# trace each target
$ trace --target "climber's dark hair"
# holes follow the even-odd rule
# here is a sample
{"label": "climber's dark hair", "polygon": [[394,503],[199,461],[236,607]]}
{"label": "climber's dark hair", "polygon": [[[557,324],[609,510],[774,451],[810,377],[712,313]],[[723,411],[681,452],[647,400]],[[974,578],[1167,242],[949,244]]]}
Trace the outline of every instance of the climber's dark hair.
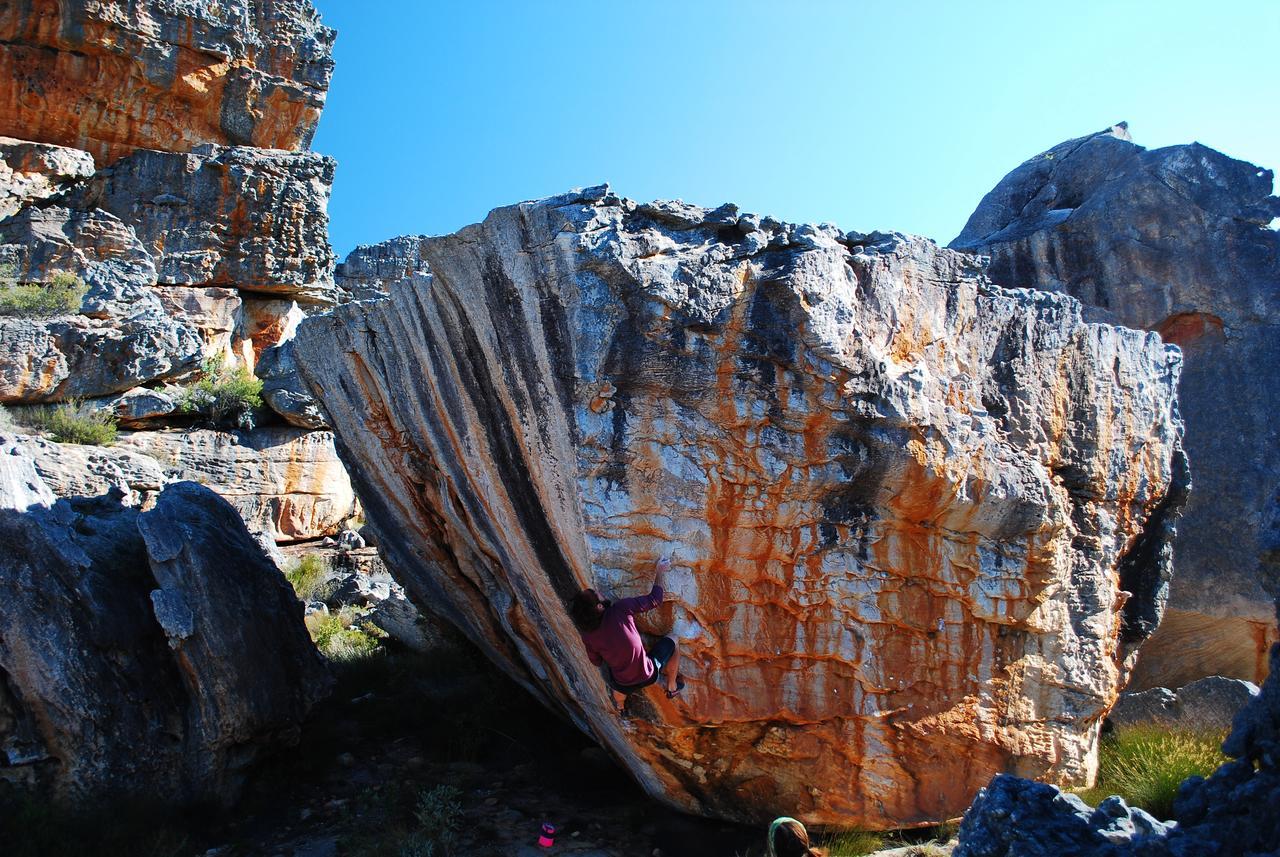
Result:
{"label": "climber's dark hair", "polygon": [[788,818],[775,823],[772,834],[772,844],[774,853],[779,857],[825,857],[823,852],[811,847],[807,831],[801,822]]}
{"label": "climber's dark hair", "polygon": [[600,626],[603,614],[596,606],[602,602],[595,590],[589,588],[583,590],[573,597],[570,609],[570,614],[576,626],[582,631],[594,631]]}

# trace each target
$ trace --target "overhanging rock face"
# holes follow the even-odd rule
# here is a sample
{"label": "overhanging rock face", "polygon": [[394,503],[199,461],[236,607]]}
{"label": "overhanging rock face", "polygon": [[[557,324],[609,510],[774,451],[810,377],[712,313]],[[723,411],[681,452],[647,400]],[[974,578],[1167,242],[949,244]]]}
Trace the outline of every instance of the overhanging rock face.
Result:
{"label": "overhanging rock face", "polygon": [[[1155,335],[1083,322],[1072,298],[991,287],[969,257],[905,236],[859,235],[671,203],[637,205],[599,188],[496,210],[483,223],[422,244],[433,278],[402,285],[384,301],[350,304],[302,323],[295,357],[331,418],[378,543],[414,598],[451,617],[504,668],[606,746],[655,797],[692,811],[754,821],[787,812],[810,821],[886,828],[955,816],[999,770],[1065,782],[1090,776],[1098,721],[1115,699],[1135,642],[1158,620],[1167,572],[1169,527],[1186,485],[1174,396],[1180,358]],[[653,559],[675,549],[668,601],[642,628],[679,638],[689,687],[677,703],[652,690],[632,720],[620,721],[565,612],[565,599],[587,584],[615,597],[647,591]]]}

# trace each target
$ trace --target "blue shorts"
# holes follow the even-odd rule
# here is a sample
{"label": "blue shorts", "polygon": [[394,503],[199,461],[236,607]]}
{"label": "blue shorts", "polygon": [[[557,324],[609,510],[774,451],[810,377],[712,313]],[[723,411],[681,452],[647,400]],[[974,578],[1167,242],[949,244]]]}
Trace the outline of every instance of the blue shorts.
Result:
{"label": "blue shorts", "polygon": [[630,693],[638,691],[655,683],[658,678],[658,673],[670,660],[675,653],[676,647],[675,641],[670,637],[663,637],[656,640],[647,652],[648,656],[654,665],[654,672],[648,680],[636,685],[620,685],[613,681],[611,672],[609,676],[609,684],[614,690],[624,693]]}

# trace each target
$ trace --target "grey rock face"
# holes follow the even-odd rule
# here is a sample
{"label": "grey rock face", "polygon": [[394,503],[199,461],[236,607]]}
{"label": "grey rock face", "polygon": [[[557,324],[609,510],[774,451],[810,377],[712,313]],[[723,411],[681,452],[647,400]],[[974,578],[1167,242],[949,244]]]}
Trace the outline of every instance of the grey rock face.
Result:
{"label": "grey rock face", "polygon": [[120,492],[122,500],[126,505],[149,507],[167,480],[163,470],[156,459],[125,449],[59,443],[34,437],[18,436],[13,440],[29,456],[42,480],[58,498],[94,497],[108,493],[113,488]]}
{"label": "grey rock face", "polygon": [[7,217],[29,202],[49,196],[65,185],[87,177],[94,172],[94,161],[90,154],[81,150],[0,136],[0,219]]}
{"label": "grey rock face", "polygon": [[290,424],[301,428],[314,429],[325,429],[329,428],[323,409],[307,387],[299,374],[294,358],[292,339],[278,345],[265,349],[258,360],[255,373],[263,382],[262,395],[267,404]]}
{"label": "grey rock face", "polygon": [[1183,782],[1174,805],[1175,825],[1157,823],[1139,810],[1129,810],[1118,797],[1109,798],[1092,811],[1078,799],[1047,785],[1003,775],[997,776],[978,796],[965,815],[954,857],[1128,857],[1274,857],[1280,850],[1280,724],[1280,644],[1271,648],[1272,671],[1260,691],[1237,713],[1223,752],[1234,758],[1206,779],[1193,777]]}
{"label": "grey rock face", "polygon": [[58,272],[77,274],[90,288],[80,309],[83,314],[97,319],[121,318],[160,313],[160,303],[149,287],[156,282],[156,270],[151,258],[130,227],[108,212],[98,209],[76,210],[55,204],[42,207],[28,207],[0,223],[0,261],[12,265],[16,279],[22,282],[47,282]]}
{"label": "grey rock face", "polygon": [[[1097,722],[1119,693],[1134,645],[1159,616],[1168,532],[1184,484],[1174,399],[1179,357],[1154,335],[1081,322],[1079,302],[1063,296],[990,286],[971,257],[898,235],[847,236],[831,226],[797,225],[672,202],[638,204],[597,188],[493,211],[484,223],[420,243],[432,277],[394,287],[386,300],[350,303],[303,322],[294,343],[298,365],[332,420],[379,546],[412,598],[439,607],[502,667],[606,746],[656,798],[698,812],[748,819],[771,818],[785,805],[815,822],[891,827],[955,815],[994,771],[1013,769],[1060,781],[1082,780],[1094,759]],[[647,591],[654,558],[676,550],[666,603],[642,628],[679,638],[687,687],[678,706],[651,694],[652,713],[621,725],[602,681],[587,659],[563,604],[580,587],[593,586],[612,597]]]}
{"label": "grey rock face", "polygon": [[426,236],[401,236],[373,245],[362,245],[353,250],[335,270],[335,281],[341,302],[379,299],[386,296],[394,286],[408,282],[426,282],[430,276],[430,268],[425,253]]}
{"label": "grey rock face", "polygon": [[327,206],[335,165],[332,159],[310,152],[295,153],[236,147],[201,146],[190,155],[141,150],[98,173],[84,187],[66,196],[69,204],[77,208],[103,208],[131,226],[156,264],[160,284],[220,286],[289,297],[310,302],[331,303],[335,299],[332,278],[334,259],[327,237]]}
{"label": "grey rock face", "polygon": [[315,130],[332,70],[333,30],[323,26],[308,0],[100,0],[23,0],[0,8],[0,132],[89,149],[100,163],[109,163],[138,148],[185,152],[202,143],[231,143],[283,149],[306,148]]}
{"label": "grey rock face", "polygon": [[[1181,346],[1185,362],[1179,394],[1195,484],[1176,544],[1176,566],[1166,623],[1144,650],[1134,677],[1134,687],[1177,686],[1214,673],[1259,681],[1265,672],[1267,645],[1275,637],[1269,610],[1280,586],[1280,445],[1275,438],[1275,402],[1280,401],[1280,374],[1272,370],[1280,358],[1280,233],[1267,227],[1280,212],[1280,200],[1272,194],[1272,171],[1230,158],[1196,143],[1149,151],[1130,142],[1126,130],[1118,128],[1061,144],[1019,166],[985,197],[952,247],[991,255],[988,276],[1001,285],[1024,285],[1071,294],[1084,302],[1086,317],[1159,332],[1165,341]],[[1229,635],[1221,632],[1221,622],[1232,622]]]}
{"label": "grey rock face", "polygon": [[[188,483],[167,488],[153,511],[142,513],[119,502],[119,494],[60,500],[50,506],[24,507],[7,491],[0,517],[0,600],[0,684],[11,715],[0,721],[0,777],[78,799],[133,796],[170,803],[234,799],[243,769],[263,746],[290,739],[308,708],[328,689],[329,677],[302,624],[301,611],[288,586],[255,545],[233,509],[207,489]],[[0,486],[9,484],[19,459],[0,441]]]}
{"label": "grey rock face", "polygon": [[1116,726],[1153,725],[1205,732],[1224,732],[1229,729],[1236,714],[1259,694],[1259,688],[1250,682],[1218,676],[1213,676],[1198,680],[1175,691],[1163,687],[1122,695],[1107,718]]}
{"label": "grey rock face", "polygon": [[73,397],[84,398],[105,396],[151,382],[183,376],[198,366],[204,351],[199,333],[163,314],[144,313],[124,320],[101,321],[79,316],[66,316],[48,320],[0,317],[0,402],[51,402]]}

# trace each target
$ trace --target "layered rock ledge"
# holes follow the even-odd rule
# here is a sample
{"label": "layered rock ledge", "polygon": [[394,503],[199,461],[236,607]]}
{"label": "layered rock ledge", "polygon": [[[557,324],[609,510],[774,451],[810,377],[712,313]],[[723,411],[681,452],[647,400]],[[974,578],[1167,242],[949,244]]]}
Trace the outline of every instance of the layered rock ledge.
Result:
{"label": "layered rock ledge", "polygon": [[332,49],[336,31],[324,26],[309,0],[194,0],[178,3],[155,0],[20,0],[0,5],[0,133],[88,150],[100,164],[108,164],[139,148],[184,152],[206,142],[294,150],[309,146],[323,106],[333,68]]}
{"label": "layered rock ledge", "polygon": [[[295,340],[297,362],[328,413],[379,545],[412,598],[449,617],[528,689],[601,741],[655,798],[692,811],[754,821],[786,811],[810,821],[889,828],[951,817],[999,770],[1061,782],[1086,781],[1095,765],[1097,725],[1122,686],[1135,644],[1158,620],[1168,561],[1169,526],[1186,484],[1174,395],[1180,356],[1153,334],[1082,322],[1075,299],[990,286],[972,258],[907,236],[856,234],[668,202],[640,205],[597,188],[496,210],[482,223],[420,245],[433,276],[399,285],[386,300],[351,304],[304,321]],[[679,638],[689,687],[677,703],[651,693],[632,720],[619,720],[565,610],[565,600],[585,585],[615,597],[647,590],[653,559],[676,552],[668,602],[642,628]]]}

